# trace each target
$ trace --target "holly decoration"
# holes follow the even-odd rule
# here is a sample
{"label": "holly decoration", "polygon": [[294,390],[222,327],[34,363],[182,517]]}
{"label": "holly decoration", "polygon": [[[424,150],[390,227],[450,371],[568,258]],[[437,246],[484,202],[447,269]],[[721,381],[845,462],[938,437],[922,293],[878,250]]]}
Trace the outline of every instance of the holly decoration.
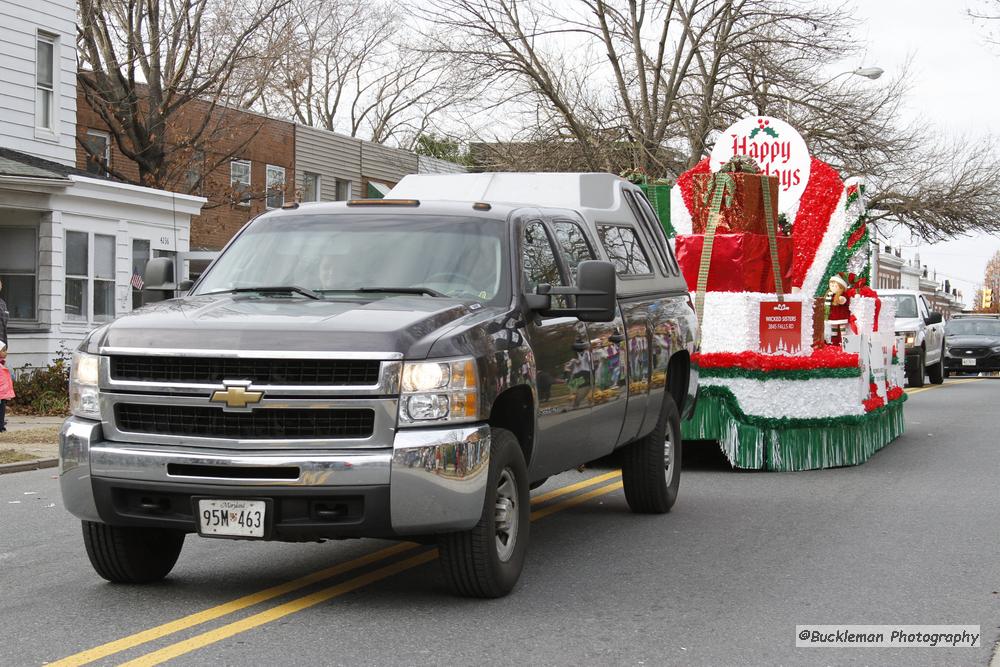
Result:
{"label": "holly decoration", "polygon": [[778,133],[773,128],[769,127],[769,120],[758,118],[758,127],[753,129],[749,134],[749,138],[752,139],[758,134],[762,132],[773,138],[778,138]]}

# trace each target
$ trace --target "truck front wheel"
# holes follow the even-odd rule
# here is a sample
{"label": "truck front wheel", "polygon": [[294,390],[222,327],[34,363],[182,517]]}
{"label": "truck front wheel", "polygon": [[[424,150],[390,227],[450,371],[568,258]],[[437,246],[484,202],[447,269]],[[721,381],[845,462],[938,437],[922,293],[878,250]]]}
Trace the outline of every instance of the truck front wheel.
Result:
{"label": "truck front wheel", "polygon": [[906,365],[907,387],[924,387],[924,379],[926,370],[925,365],[925,359],[923,350],[919,350],[916,354],[911,355],[906,358]]}
{"label": "truck front wheel", "polygon": [[530,501],[526,463],[518,441],[511,431],[492,427],[491,436],[489,474],[483,511],[479,522],[470,530],[442,535],[438,540],[441,564],[448,584],[459,595],[481,598],[499,598],[510,592],[518,580],[525,560],[530,526]]}
{"label": "truck front wheel", "polygon": [[626,447],[623,452],[622,473],[625,496],[631,510],[636,513],[668,513],[677,499],[681,470],[681,441],[679,412],[669,393],[664,399],[664,404],[658,424],[652,433]]}
{"label": "truck front wheel", "polygon": [[944,345],[942,345],[939,360],[936,364],[931,365],[927,367],[927,374],[932,384],[939,385],[943,383],[945,376],[945,352]]}
{"label": "truck front wheel", "polygon": [[160,581],[169,574],[176,562],[184,542],[185,532],[158,528],[117,527],[83,520],[82,525],[85,548],[92,565],[100,576],[114,583],[142,584]]}

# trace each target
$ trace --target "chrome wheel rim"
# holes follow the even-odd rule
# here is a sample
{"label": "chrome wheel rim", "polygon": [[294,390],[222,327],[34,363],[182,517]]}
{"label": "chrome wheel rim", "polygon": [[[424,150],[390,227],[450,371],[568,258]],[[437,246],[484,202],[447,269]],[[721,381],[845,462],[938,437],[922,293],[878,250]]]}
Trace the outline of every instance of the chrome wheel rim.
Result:
{"label": "chrome wheel rim", "polygon": [[672,443],[670,429],[668,428],[666,433],[664,445],[664,461],[665,477],[667,485],[669,486],[672,480],[675,463],[675,449]]}
{"label": "chrome wheel rim", "polygon": [[505,468],[501,473],[497,482],[495,505],[495,537],[497,553],[500,560],[504,562],[508,561],[512,555],[516,544],[519,520],[518,503],[518,492],[514,477],[509,468]]}

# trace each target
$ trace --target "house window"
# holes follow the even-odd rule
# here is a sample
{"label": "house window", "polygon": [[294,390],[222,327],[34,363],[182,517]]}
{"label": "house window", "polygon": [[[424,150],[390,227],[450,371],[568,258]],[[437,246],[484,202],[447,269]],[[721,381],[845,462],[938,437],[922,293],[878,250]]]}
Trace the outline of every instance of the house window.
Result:
{"label": "house window", "polygon": [[3,284],[0,290],[0,297],[6,302],[11,320],[36,320],[37,244],[37,229],[32,227],[20,227],[16,228],[4,227],[0,231],[3,241],[0,245],[0,280]]}
{"label": "house window", "polygon": [[285,175],[285,168],[280,166],[266,165],[266,204],[267,208],[280,208],[284,203]]}
{"label": "house window", "polygon": [[94,311],[93,316],[95,321],[107,321],[113,319],[115,315],[115,249],[116,237],[108,235],[94,235]]}
{"label": "house window", "polygon": [[142,304],[142,290],[146,265],[150,258],[150,241],[142,239],[132,239],[132,273],[131,280],[132,308],[137,310]]}
{"label": "house window", "polygon": [[115,317],[115,253],[116,237],[109,235],[94,234],[93,238],[86,232],[66,231],[65,243],[65,318],[69,321],[108,321]]}
{"label": "house window", "polygon": [[88,129],[85,137],[83,141],[85,147],[86,159],[86,172],[102,176],[106,174],[110,165],[110,138],[108,133],[97,130]]}
{"label": "house window", "polygon": [[35,124],[37,128],[55,132],[55,93],[56,64],[55,60],[57,39],[53,36],[38,32],[36,43],[36,95]]}
{"label": "house window", "polygon": [[307,172],[303,172],[302,197],[302,201],[307,202],[312,202],[319,201],[320,197],[320,178],[319,174]]}
{"label": "house window", "polygon": [[250,200],[251,174],[251,162],[247,160],[233,160],[231,163],[231,186],[236,195],[235,199],[239,204],[248,205]]}
{"label": "house window", "polygon": [[89,273],[88,268],[88,234],[81,232],[66,231],[66,241],[65,316],[67,320],[86,321],[89,313],[88,298]]}
{"label": "house window", "polygon": [[351,199],[351,180],[336,179],[336,201],[345,201]]}

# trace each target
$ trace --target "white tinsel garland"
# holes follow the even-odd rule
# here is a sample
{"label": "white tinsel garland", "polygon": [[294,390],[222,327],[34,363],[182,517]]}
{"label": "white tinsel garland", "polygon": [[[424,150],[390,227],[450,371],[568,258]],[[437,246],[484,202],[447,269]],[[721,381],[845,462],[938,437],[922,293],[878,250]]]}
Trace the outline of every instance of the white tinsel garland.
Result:
{"label": "white tinsel garland", "polygon": [[748,415],[775,418],[823,418],[864,414],[864,407],[858,399],[858,384],[863,380],[859,378],[825,378],[805,380],[774,379],[762,380],[740,378],[716,378],[709,377],[699,380],[702,386],[724,386],[732,391],[742,411]]}

